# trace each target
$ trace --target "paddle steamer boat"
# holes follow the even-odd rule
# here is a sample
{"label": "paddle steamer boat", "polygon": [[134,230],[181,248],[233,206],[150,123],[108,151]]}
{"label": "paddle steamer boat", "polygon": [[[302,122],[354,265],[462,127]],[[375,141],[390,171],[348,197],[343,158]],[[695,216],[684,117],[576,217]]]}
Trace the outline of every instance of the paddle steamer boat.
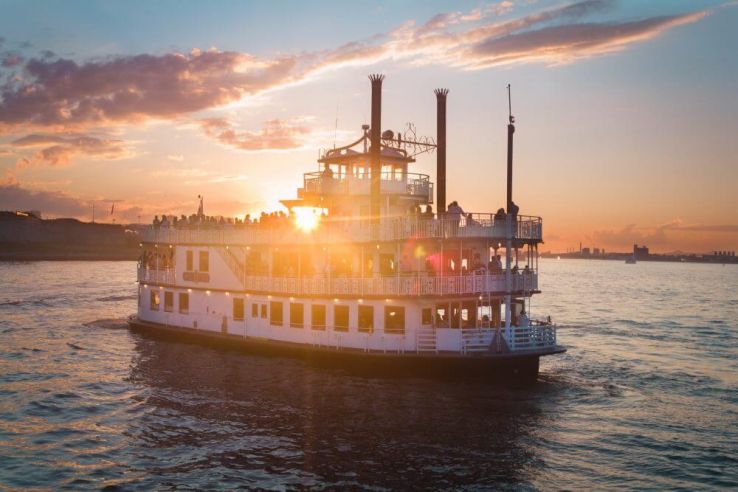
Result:
{"label": "paddle steamer boat", "polygon": [[[437,89],[437,139],[423,139],[381,130],[381,75],[371,75],[372,101],[371,126],[363,125],[361,138],[348,145],[321,153],[318,172],[307,172],[295,198],[281,201],[290,214],[261,222],[205,221],[202,206],[194,220],[157,224],[144,232],[138,272],[138,312],[128,320],[133,329],[183,338],[198,338],[257,352],[288,355],[335,362],[339,365],[452,374],[462,372],[498,379],[531,381],[537,378],[540,357],[565,351],[557,342],[555,324],[531,318],[531,297],[539,292],[538,246],[542,241],[542,218],[519,215],[512,199],[512,151],[514,120],[510,115],[508,134],[507,207],[496,212],[463,214],[455,202],[446,207],[446,89]],[[415,155],[426,150],[437,153],[436,190],[428,175],[409,172]]]}

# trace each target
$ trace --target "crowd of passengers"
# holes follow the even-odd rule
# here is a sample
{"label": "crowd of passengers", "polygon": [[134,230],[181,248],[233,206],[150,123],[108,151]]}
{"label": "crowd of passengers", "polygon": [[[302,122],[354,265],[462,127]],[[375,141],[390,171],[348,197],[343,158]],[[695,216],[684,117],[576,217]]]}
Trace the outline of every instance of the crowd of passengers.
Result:
{"label": "crowd of passengers", "polygon": [[[244,219],[209,216],[202,214],[194,214],[187,216],[183,214],[179,217],[162,215],[160,219],[158,215],[153,220],[153,228],[171,228],[184,229],[193,228],[197,229],[220,228],[227,226],[239,229],[251,226],[276,226],[289,224],[292,216],[282,211],[270,212],[272,213],[261,212],[260,216],[252,218],[250,214],[245,215]],[[443,218],[451,223],[460,226],[472,227],[481,225],[479,221],[474,218],[472,213],[466,213],[456,200],[448,206]],[[431,205],[426,205],[424,210],[418,205],[412,205],[407,211],[407,215],[422,220],[435,220],[436,216]],[[494,215],[493,219],[495,224],[501,224],[505,222],[506,214],[504,208],[500,208]],[[517,217],[519,208],[513,203],[511,214],[514,221]],[[325,211],[321,217],[326,218]]]}
{"label": "crowd of passengers", "polygon": [[170,249],[168,253],[161,253],[150,251],[144,251],[139,257],[138,262],[140,267],[147,268],[160,269],[165,270],[174,267],[174,259],[173,250]]}

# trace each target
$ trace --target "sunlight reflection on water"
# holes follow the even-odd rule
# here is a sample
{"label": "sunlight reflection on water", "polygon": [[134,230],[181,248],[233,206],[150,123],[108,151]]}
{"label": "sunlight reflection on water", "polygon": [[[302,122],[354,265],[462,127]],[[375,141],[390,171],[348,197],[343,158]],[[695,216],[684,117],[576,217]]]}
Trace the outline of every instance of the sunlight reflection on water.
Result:
{"label": "sunlight reflection on water", "polygon": [[541,262],[543,294],[533,301],[533,314],[552,315],[559,324],[560,341],[569,347],[569,353],[543,360],[540,384],[528,389],[503,389],[480,383],[358,377],[338,370],[314,368],[296,360],[258,357],[141,337],[125,329],[124,318],[135,310],[135,264],[126,262],[0,263],[0,334],[0,487],[95,487],[114,485],[154,488],[183,486],[205,488],[241,485],[255,487],[342,486],[419,487],[497,486],[543,488],[630,487],[707,488],[738,486],[738,339],[737,268],[728,266],[562,260]]}

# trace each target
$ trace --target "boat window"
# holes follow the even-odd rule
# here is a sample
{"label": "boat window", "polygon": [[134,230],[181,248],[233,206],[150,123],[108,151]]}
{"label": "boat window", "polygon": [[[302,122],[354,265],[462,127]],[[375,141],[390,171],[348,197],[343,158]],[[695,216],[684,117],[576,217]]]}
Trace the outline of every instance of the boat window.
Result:
{"label": "boat window", "polygon": [[334,329],[337,331],[348,331],[349,323],[349,306],[337,305],[334,308]]}
{"label": "boat window", "polygon": [[186,271],[193,271],[194,269],[193,251],[189,250],[187,251],[186,252]]}
{"label": "boat window", "polygon": [[371,333],[373,331],[374,311],[373,306],[360,305],[358,308],[358,331],[363,332],[367,332]]}
{"label": "boat window", "polygon": [[253,318],[258,318],[259,316],[259,304],[257,303],[252,303],[252,314],[251,314]]}
{"label": "boat window", "polygon": [[421,324],[424,325],[428,325],[432,324],[432,312],[431,308],[423,308],[421,314]]}
{"label": "boat window", "polygon": [[183,314],[187,314],[189,311],[189,294],[187,293],[179,293],[179,312]]}
{"label": "boat window", "polygon": [[441,328],[449,328],[448,308],[448,304],[437,304],[436,307],[435,326]]}
{"label": "boat window", "polygon": [[325,330],[326,324],[326,306],[318,304],[313,304],[311,308],[311,323],[312,329],[317,330]]}
{"label": "boat window", "polygon": [[209,255],[208,251],[200,251],[199,254],[199,271],[202,272],[209,272]]}
{"label": "boat window", "polygon": [[265,304],[261,304],[261,318],[266,318],[267,316],[267,305]]}
{"label": "boat window", "polygon": [[272,325],[279,326],[283,325],[283,307],[282,302],[272,301],[270,304],[270,324]]}
{"label": "boat window", "polygon": [[290,303],[290,326],[294,328],[303,328],[304,324],[304,305],[301,303]]}
{"label": "boat window", "polygon": [[395,255],[390,253],[391,254],[380,254],[380,273],[385,275],[390,274],[395,274]]}
{"label": "boat window", "polygon": [[158,290],[151,289],[150,294],[150,309],[153,310],[159,310],[160,298]]}
{"label": "boat window", "polygon": [[398,306],[385,306],[385,332],[388,333],[404,334],[405,328],[405,308]]}
{"label": "boat window", "polygon": [[244,300],[241,298],[233,298],[233,320],[244,320]]}
{"label": "boat window", "polygon": [[173,310],[173,292],[165,292],[164,295],[164,311],[167,312],[172,312]]}

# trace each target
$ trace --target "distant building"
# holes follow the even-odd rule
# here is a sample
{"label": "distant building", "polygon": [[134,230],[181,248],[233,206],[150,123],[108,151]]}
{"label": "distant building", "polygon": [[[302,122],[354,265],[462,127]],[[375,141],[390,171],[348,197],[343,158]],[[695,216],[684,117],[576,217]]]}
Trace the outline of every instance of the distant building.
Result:
{"label": "distant building", "polygon": [[586,247],[581,250],[581,254],[584,256],[588,256],[591,254],[590,249],[589,247]]}
{"label": "distant building", "polygon": [[637,260],[641,260],[646,259],[649,257],[649,248],[646,246],[642,246],[640,247],[636,244],[634,244],[633,249],[633,255]]}
{"label": "distant building", "polygon": [[597,256],[601,255],[601,253],[600,248],[594,248],[593,251],[593,255]]}

